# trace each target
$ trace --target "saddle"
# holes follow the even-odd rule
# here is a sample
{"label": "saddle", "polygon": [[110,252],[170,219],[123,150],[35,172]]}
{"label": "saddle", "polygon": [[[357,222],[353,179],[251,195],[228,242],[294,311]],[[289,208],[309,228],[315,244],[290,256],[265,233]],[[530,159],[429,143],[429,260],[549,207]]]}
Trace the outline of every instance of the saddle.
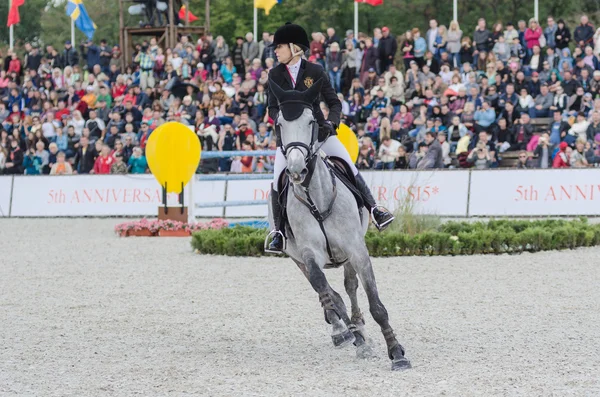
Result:
{"label": "saddle", "polygon": [[[353,195],[356,201],[358,211],[360,216],[361,211],[364,206],[364,201],[360,192],[356,186],[356,181],[352,170],[348,164],[342,159],[338,157],[333,156],[322,159],[319,157],[318,161],[324,161],[327,168],[331,170],[337,179],[343,183],[350,191]],[[281,212],[281,221],[280,230],[286,238],[287,212],[287,199],[289,191],[290,183],[289,179],[284,169],[277,182]],[[290,231],[293,237],[293,232],[290,227]]]}

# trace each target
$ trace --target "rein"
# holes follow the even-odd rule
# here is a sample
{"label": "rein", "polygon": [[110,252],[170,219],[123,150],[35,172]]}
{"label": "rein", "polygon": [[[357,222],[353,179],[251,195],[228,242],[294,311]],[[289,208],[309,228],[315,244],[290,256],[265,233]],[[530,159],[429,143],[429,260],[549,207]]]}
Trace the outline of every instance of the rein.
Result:
{"label": "rein", "polygon": [[[310,144],[298,141],[289,143],[284,146],[282,138],[281,150],[286,160],[289,152],[294,149],[299,150],[303,149],[306,150],[305,165],[308,169],[308,173],[301,185],[306,196],[306,200],[300,195],[293,185],[292,190],[296,199],[306,207],[307,207],[311,214],[318,223],[321,231],[325,239],[327,252],[332,265],[336,267],[345,262],[346,260],[338,262],[334,258],[328,236],[324,226],[324,221],[330,216],[333,211],[335,201],[337,197],[337,188],[335,175],[331,167],[325,161],[324,164],[329,172],[333,187],[333,196],[328,207],[324,212],[320,212],[310,195],[309,186],[319,157],[317,156],[326,139],[314,151],[313,149],[318,140],[319,127],[316,120],[312,120],[313,128]],[[294,103],[300,104],[304,107],[312,110],[312,106],[307,105],[305,102],[297,100],[288,100],[280,103],[279,105]]]}

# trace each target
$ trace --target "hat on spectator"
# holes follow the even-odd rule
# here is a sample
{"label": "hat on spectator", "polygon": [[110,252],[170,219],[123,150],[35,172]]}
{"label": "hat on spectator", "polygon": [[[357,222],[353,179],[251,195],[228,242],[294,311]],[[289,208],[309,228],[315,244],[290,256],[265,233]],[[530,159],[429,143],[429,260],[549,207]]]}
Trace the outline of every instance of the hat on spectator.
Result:
{"label": "hat on spectator", "polygon": [[369,74],[370,73],[375,72],[375,69],[371,67],[371,68],[368,69]]}
{"label": "hat on spectator", "polygon": [[389,32],[389,28],[386,26],[382,27],[382,32]]}
{"label": "hat on spectator", "polygon": [[561,142],[559,146],[559,147],[561,151],[567,150],[566,149],[568,146],[569,145],[565,142]]}
{"label": "hat on spectator", "polygon": [[592,94],[589,92],[588,92],[584,94],[584,97],[587,97],[592,98]]}
{"label": "hat on spectator", "polygon": [[409,63],[409,65],[416,64],[417,64],[417,62],[413,60],[412,59]]}
{"label": "hat on spectator", "polygon": [[312,55],[308,58],[309,63],[310,61],[311,63],[316,61],[317,60],[316,56]]}
{"label": "hat on spectator", "polygon": [[66,40],[65,43],[65,45],[70,45],[71,43],[71,41],[70,40]]}
{"label": "hat on spectator", "polygon": [[352,35],[353,34],[353,30],[352,29],[348,29],[346,32],[346,36]]}

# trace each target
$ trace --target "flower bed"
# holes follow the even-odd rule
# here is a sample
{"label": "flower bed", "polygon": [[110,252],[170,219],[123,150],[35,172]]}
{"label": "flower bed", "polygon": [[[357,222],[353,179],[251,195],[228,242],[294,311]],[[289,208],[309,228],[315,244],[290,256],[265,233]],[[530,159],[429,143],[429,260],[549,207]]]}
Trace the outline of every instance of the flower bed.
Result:
{"label": "flower bed", "polygon": [[[528,221],[502,220],[472,223],[462,222],[450,222],[442,224],[435,231],[427,231],[412,235],[395,231],[386,231],[381,233],[371,230],[367,232],[366,243],[372,257],[424,255],[464,255],[533,252],[600,245],[600,224],[589,224],[585,218],[572,221],[558,220]],[[192,233],[192,246],[198,253],[234,256],[264,256],[263,245],[268,230],[237,226],[220,230],[208,229]]]}
{"label": "flower bed", "polygon": [[121,223],[115,226],[114,230],[116,234],[122,237],[131,236],[143,236],[147,237],[154,236],[174,236],[183,237],[190,236],[192,232],[207,230],[216,230],[228,227],[228,223],[223,219],[217,218],[205,223],[186,223],[170,220],[149,220],[144,218],[140,220]]}

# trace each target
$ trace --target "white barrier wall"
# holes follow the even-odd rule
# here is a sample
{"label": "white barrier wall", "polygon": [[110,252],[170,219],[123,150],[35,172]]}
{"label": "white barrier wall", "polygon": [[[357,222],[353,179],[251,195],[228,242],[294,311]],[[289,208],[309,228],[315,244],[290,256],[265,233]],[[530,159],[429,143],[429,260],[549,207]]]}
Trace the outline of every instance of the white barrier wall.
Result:
{"label": "white barrier wall", "polygon": [[8,217],[9,213],[11,193],[12,182],[13,178],[10,176],[0,176],[0,217]]}
{"label": "white barrier wall", "polygon": [[[13,194],[11,216],[20,216],[50,217],[57,216],[116,216],[120,215],[145,216],[156,215],[162,200],[162,189],[152,175],[82,175],[80,176],[19,176],[14,178]],[[225,181],[194,183],[194,201],[220,201],[224,198]],[[222,209],[217,208],[199,210],[201,216],[221,216]],[[168,205],[178,205],[178,194],[168,194]],[[187,204],[187,193],[184,197],[184,204]]]}
{"label": "white barrier wall", "polygon": [[365,180],[369,185],[376,201],[391,211],[400,208],[412,207],[414,213],[429,214],[435,214],[449,216],[466,216],[467,212],[469,179],[469,171],[441,171],[370,172],[363,173]]}
{"label": "white barrier wall", "polygon": [[[271,184],[271,180],[236,180],[232,181],[228,181],[226,201],[255,201],[266,200],[270,197]],[[226,217],[245,217],[249,216],[256,217],[265,217],[269,214],[267,205],[254,205],[252,206],[226,207]]]}
{"label": "white barrier wall", "polygon": [[600,169],[558,169],[556,170],[513,170],[491,171],[472,171],[471,176],[469,215],[479,216],[580,215],[600,215]]}
{"label": "white barrier wall", "polygon": [[[421,171],[367,172],[363,175],[378,202],[391,210],[404,206],[408,198],[414,212],[447,216],[560,216],[577,215],[600,216],[600,169],[571,169],[563,170]],[[17,176],[0,176],[0,216],[46,217],[65,216],[156,216],[161,200],[162,190],[152,175]],[[194,203],[268,200],[271,180],[200,181],[197,174],[193,187]],[[242,217],[267,217],[267,205],[252,206],[196,209],[195,214],[200,217]],[[177,195],[171,194],[168,198],[169,205],[178,206]],[[187,192],[184,201],[187,206]]]}

